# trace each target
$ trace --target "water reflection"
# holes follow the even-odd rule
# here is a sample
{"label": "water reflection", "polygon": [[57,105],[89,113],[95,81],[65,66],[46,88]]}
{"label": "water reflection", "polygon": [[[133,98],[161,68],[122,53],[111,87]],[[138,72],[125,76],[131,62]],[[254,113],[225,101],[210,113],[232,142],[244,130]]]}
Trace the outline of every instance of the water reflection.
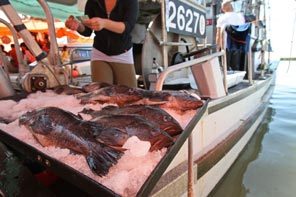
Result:
{"label": "water reflection", "polygon": [[264,121],[258,129],[251,140],[247,145],[244,150],[231,168],[219,184],[217,188],[209,196],[216,197],[227,196],[227,197],[231,196],[236,197],[244,197],[250,191],[244,186],[243,181],[244,175],[246,171],[249,164],[250,163],[258,158],[258,156],[262,149],[261,143],[265,135],[269,130],[269,124],[272,120],[272,116],[275,114],[275,110],[271,108],[268,108],[265,116]]}
{"label": "water reflection", "polygon": [[212,192],[210,196],[217,197],[279,197],[294,197],[296,192],[295,181],[296,183],[296,131],[295,133],[296,124],[295,120],[296,114],[296,66],[294,61],[293,65],[287,73],[288,62],[281,62],[277,70],[277,76],[275,89],[269,104],[269,108],[266,115],[263,123],[257,131],[245,149],[221,182],[216,189]]}

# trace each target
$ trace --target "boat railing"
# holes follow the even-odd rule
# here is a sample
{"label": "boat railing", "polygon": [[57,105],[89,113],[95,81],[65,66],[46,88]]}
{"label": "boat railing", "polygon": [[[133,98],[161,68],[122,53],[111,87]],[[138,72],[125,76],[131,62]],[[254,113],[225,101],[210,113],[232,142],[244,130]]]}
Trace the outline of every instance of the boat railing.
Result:
{"label": "boat railing", "polygon": [[69,62],[64,63],[63,66],[67,66],[70,65],[70,84],[74,83],[73,82],[73,78],[72,74],[71,74],[74,69],[74,64],[85,62],[90,62],[91,48],[82,48],[78,47],[80,48],[75,48],[70,50],[70,55]]}
{"label": "boat railing", "polygon": [[[226,60],[226,56],[225,51],[221,51],[215,53],[198,58],[185,62],[180,63],[169,67],[167,68],[162,72],[160,74],[156,82],[156,84],[155,89],[159,91],[162,90],[163,85],[165,81],[165,80],[169,74],[182,69],[187,68],[192,68],[198,66],[202,66],[202,63],[204,63],[215,58],[221,57],[222,63],[223,81],[224,88],[226,93],[228,92],[226,76],[227,74]],[[197,77],[199,76],[194,76]]]}

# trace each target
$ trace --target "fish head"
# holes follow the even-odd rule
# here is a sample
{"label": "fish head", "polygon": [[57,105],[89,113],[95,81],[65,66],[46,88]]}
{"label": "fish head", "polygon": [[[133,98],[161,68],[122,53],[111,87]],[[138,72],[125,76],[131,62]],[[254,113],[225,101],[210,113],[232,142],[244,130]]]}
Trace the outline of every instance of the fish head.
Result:
{"label": "fish head", "polygon": [[34,111],[29,111],[19,117],[19,124],[21,125],[25,125],[25,126],[33,124],[33,123],[35,120],[36,114],[36,110],[32,110]]}
{"label": "fish head", "polygon": [[163,115],[159,117],[157,117],[160,122],[160,128],[164,131],[168,133],[169,135],[174,136],[180,134],[183,130],[179,123],[171,116],[169,115]]}
{"label": "fish head", "polygon": [[98,136],[96,136],[96,140],[104,144],[114,146],[123,146],[125,142],[126,142],[129,137],[127,133],[124,131],[120,129],[113,127],[109,127],[111,128],[106,128],[102,130]]}
{"label": "fish head", "polygon": [[52,123],[51,119],[47,113],[46,114],[46,110],[35,110],[27,112],[19,117],[19,125],[23,125],[31,131],[31,132],[40,134],[45,135],[47,135],[51,130],[52,132]]}
{"label": "fish head", "polygon": [[142,115],[158,125],[160,128],[162,130],[166,132],[170,135],[173,136],[177,135],[181,133],[183,129],[182,128],[176,119],[167,112],[164,110],[158,107],[154,106],[150,106],[146,105],[148,106],[142,106],[141,109],[142,109],[141,113]]}
{"label": "fish head", "polygon": [[164,106],[182,111],[191,110],[195,110],[203,106],[203,101],[189,93],[178,91],[180,92],[175,91],[174,92],[170,92],[171,95],[168,97],[168,101]]}

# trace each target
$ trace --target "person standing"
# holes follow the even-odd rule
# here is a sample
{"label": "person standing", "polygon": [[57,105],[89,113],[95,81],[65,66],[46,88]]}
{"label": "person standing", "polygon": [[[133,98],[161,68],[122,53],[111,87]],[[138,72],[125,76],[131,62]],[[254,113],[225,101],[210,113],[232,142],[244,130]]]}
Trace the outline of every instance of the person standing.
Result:
{"label": "person standing", "polygon": [[64,45],[61,52],[61,59],[63,63],[66,63],[70,61],[70,56],[69,51],[67,45]]}
{"label": "person standing", "polygon": [[17,55],[15,44],[12,44],[10,45],[11,49],[8,53],[8,54],[11,58],[10,62],[10,66],[7,68],[9,68],[9,72],[13,73],[17,73],[18,71],[19,65]]}
{"label": "person standing", "polygon": [[91,65],[92,81],[97,81],[115,84],[126,85],[130,87],[137,87],[137,83],[132,50],[132,43],[131,32],[136,22],[138,14],[138,0],[87,0],[85,8],[85,13],[90,19],[85,19],[80,22],[71,15],[66,21],[65,24],[69,29],[74,30],[84,36],[90,36],[94,30],[95,35],[92,52]]}
{"label": "person standing", "polygon": [[5,51],[5,49],[4,45],[1,44],[0,47],[0,67],[3,67],[9,63],[10,59],[10,58],[7,51]]}
{"label": "person standing", "polygon": [[5,49],[4,45],[1,44],[0,47],[1,47],[1,51],[6,55],[8,55],[8,53]]}
{"label": "person standing", "polygon": [[223,48],[221,47],[225,47],[226,40],[226,36],[223,40],[223,38],[221,38],[222,33],[227,25],[241,25],[245,23],[245,21],[244,16],[240,13],[234,12],[232,4],[231,5],[232,0],[223,0],[222,4],[221,5],[221,9],[223,12],[223,14],[218,18],[217,22],[216,41],[217,47],[217,51],[219,51]]}
{"label": "person standing", "polygon": [[29,64],[34,63],[32,62],[36,61],[36,59],[29,50],[26,44],[24,42],[20,44],[21,49],[26,63]]}

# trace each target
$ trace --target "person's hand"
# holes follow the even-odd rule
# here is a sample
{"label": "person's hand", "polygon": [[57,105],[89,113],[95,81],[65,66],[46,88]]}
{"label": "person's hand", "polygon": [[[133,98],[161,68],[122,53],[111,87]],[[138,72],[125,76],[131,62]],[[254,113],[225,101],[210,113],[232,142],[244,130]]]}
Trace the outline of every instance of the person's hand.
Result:
{"label": "person's hand", "polygon": [[76,31],[78,30],[80,23],[79,21],[75,19],[75,17],[71,15],[72,16],[69,16],[65,23],[65,26],[70,29]]}
{"label": "person's hand", "polygon": [[102,30],[105,26],[105,19],[99,18],[100,17],[95,17],[93,18],[84,20],[83,23],[86,26],[96,31],[98,31]]}

